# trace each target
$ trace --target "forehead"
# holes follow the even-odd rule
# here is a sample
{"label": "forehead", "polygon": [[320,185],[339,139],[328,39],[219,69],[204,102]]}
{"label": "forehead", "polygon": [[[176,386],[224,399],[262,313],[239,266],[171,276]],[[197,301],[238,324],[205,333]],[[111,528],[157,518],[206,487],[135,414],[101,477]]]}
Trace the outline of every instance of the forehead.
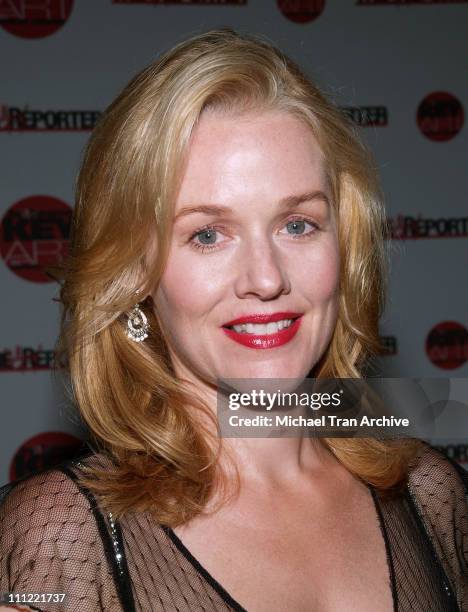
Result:
{"label": "forehead", "polygon": [[212,201],[234,206],[244,202],[277,200],[294,193],[315,189],[326,190],[326,176],[323,154],[310,128],[299,119],[289,114],[276,111],[254,115],[228,116],[210,112],[203,114],[194,131],[189,148],[187,161],[176,205],[176,211],[182,206],[195,200],[206,202]]}

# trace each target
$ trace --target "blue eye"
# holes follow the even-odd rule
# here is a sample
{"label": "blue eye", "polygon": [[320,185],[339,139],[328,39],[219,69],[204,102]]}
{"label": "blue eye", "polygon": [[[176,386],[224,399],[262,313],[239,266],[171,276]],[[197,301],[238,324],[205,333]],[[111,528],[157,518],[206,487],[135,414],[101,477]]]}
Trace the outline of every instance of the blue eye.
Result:
{"label": "blue eye", "polygon": [[[314,236],[316,232],[320,229],[318,225],[313,221],[300,217],[289,219],[289,221],[282,227],[286,228],[286,233],[294,238],[300,239],[301,238],[306,238]],[[283,231],[280,233],[284,233],[284,229]]]}
{"label": "blue eye", "polygon": [[[228,237],[230,230],[223,226],[205,226],[200,228],[191,235],[188,241],[192,247],[203,253],[217,250],[223,247],[224,242],[229,242],[229,238],[223,241],[222,236]],[[292,218],[282,226],[282,230],[279,234],[284,234],[284,228],[286,228],[286,233],[293,238],[298,239],[303,239],[312,238],[320,229],[316,222],[302,217]]]}
{"label": "blue eye", "polygon": [[206,229],[196,234],[200,242],[200,243],[208,245],[215,244],[216,240],[216,230],[212,229]]}
{"label": "blue eye", "polygon": [[296,234],[300,234],[304,233],[305,229],[305,221],[303,220],[294,220],[287,223],[286,226],[288,229],[289,233]]}

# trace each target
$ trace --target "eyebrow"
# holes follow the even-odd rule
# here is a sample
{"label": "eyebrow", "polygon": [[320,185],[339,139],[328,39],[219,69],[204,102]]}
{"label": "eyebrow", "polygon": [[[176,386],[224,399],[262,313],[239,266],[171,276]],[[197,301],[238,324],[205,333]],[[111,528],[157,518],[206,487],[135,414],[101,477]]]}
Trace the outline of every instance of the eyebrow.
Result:
{"label": "eyebrow", "polygon": [[[314,190],[303,194],[291,195],[281,199],[278,203],[279,208],[286,210],[291,209],[304,202],[311,201],[322,200],[330,207],[330,202],[328,197],[322,190]],[[217,216],[226,215],[232,215],[233,209],[229,207],[212,204],[201,204],[199,205],[183,207],[174,218],[174,222],[180,218],[195,213],[200,213]]]}

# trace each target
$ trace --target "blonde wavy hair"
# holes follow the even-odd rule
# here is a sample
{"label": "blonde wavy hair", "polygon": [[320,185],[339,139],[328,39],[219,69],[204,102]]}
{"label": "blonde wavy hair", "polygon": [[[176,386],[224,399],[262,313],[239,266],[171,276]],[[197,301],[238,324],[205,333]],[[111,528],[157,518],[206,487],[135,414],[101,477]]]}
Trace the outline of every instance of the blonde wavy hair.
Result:
{"label": "blonde wavy hair", "polygon": [[[337,323],[329,346],[312,373],[317,377],[362,377],[365,365],[380,349],[378,322],[384,304],[386,256],[382,199],[372,157],[355,132],[355,128],[290,59],[265,40],[225,28],[204,33],[179,43],[136,76],[106,110],[88,142],[78,180],[70,257],[65,267],[61,296],[63,311],[60,351],[66,355],[74,397],[96,448],[112,460],[112,469],[88,468],[81,479],[118,518],[128,511],[150,511],[160,523],[175,527],[202,512],[220,480],[216,468],[220,442],[213,444],[213,434],[193,418],[194,410],[211,411],[187,392],[173,370],[164,338],[148,297],[142,302],[151,327],[151,337],[141,344],[128,341],[124,314],[136,303],[135,292],[144,297],[155,291],[164,269],[170,242],[174,204],[193,130],[202,113],[208,110],[232,114],[278,110],[295,116],[311,129],[323,151],[337,215],[341,262],[340,303]],[[352,474],[384,491],[395,491],[404,483],[410,462],[420,445],[416,440],[390,440],[335,438],[321,441]]]}

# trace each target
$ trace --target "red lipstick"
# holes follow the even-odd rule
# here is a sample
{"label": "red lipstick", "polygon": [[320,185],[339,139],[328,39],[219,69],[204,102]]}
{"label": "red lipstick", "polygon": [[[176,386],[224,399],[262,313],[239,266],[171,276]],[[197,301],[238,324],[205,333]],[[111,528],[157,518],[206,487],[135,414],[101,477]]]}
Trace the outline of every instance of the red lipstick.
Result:
{"label": "red lipstick", "polygon": [[[302,313],[290,312],[278,312],[270,314],[254,314],[242,316],[223,325],[222,329],[227,336],[241,345],[252,348],[261,349],[275,348],[283,345],[290,341],[296,334],[299,328],[301,321]],[[227,328],[236,325],[240,325],[249,323],[260,324],[265,324],[286,319],[295,319],[290,326],[275,333],[265,334],[257,334],[242,332],[238,332],[233,329]]]}

